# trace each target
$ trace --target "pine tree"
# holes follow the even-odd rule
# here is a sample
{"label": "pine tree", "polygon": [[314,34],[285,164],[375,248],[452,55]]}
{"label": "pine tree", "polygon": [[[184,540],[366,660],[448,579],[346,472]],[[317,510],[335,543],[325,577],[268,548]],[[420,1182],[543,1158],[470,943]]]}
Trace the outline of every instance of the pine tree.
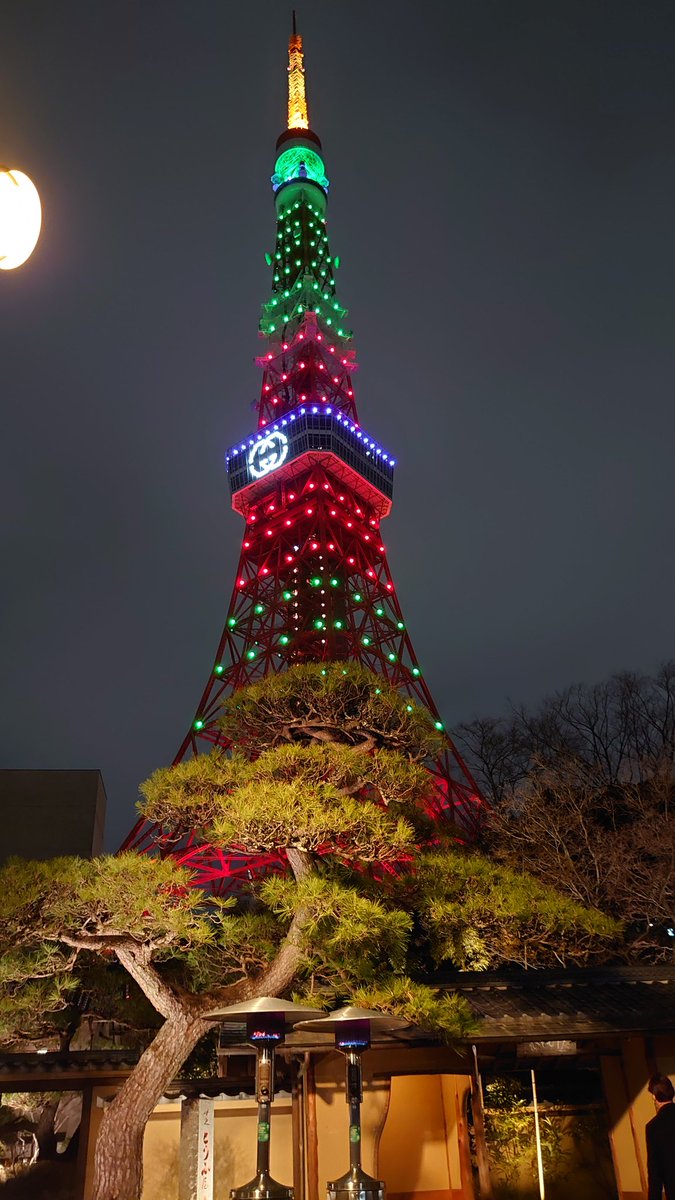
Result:
{"label": "pine tree", "polygon": [[218,752],[158,771],[143,786],[142,814],[174,830],[196,830],[209,840],[264,866],[239,898],[218,899],[192,887],[189,872],[170,861],[129,854],[92,860],[60,859],[44,863],[13,862],[0,871],[0,948],[3,954],[3,1023],[5,1039],[31,1033],[37,1006],[56,1014],[66,1006],[73,989],[85,986],[93,957],[121,966],[164,1022],[105,1114],[97,1143],[94,1200],[140,1200],[143,1130],[154,1106],[197,1042],[211,1027],[203,1015],[215,1006],[262,994],[310,996],[321,1006],[352,1000],[389,1009],[453,1039],[467,1033],[472,1025],[464,1002],[420,983],[429,965],[446,963],[461,969],[516,962],[532,966],[554,961],[582,963],[605,953],[618,932],[615,923],[530,879],[439,839],[438,828],[427,812],[433,782],[424,763],[436,755],[440,736],[432,717],[361,666],[337,664],[299,666],[238,691],[223,707],[222,727],[235,749],[229,756]]}

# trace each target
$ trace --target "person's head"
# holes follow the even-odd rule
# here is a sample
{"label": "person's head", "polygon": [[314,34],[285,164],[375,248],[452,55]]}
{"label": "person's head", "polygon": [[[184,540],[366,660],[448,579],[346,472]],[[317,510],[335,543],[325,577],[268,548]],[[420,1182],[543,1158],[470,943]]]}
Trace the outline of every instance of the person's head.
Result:
{"label": "person's head", "polygon": [[671,1080],[667,1076],[656,1074],[649,1080],[648,1089],[657,1105],[672,1103],[675,1096],[675,1089]]}

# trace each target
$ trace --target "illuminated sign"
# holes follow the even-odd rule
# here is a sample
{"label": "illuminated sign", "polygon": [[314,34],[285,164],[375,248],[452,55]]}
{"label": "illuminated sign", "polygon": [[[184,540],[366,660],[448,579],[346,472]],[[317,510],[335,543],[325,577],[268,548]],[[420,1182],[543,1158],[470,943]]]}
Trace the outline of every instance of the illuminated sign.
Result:
{"label": "illuminated sign", "polygon": [[235,509],[244,513],[261,488],[274,487],[274,481],[266,478],[280,469],[287,480],[302,470],[308,454],[316,461],[332,462],[339,478],[350,484],[367,503],[373,504],[381,516],[390,510],[395,460],[363,430],[352,418],[328,405],[316,405],[302,405],[277,418],[271,426],[259,430],[229,449],[226,458],[231,493]]}
{"label": "illuminated sign", "polygon": [[251,476],[255,479],[261,478],[282,465],[288,455],[289,445],[287,436],[279,431],[274,431],[253,446],[248,456],[248,466]]}
{"label": "illuminated sign", "polygon": [[197,1169],[198,1173],[196,1194],[197,1200],[213,1200],[214,1176],[213,1172],[214,1152],[214,1100],[200,1097],[198,1101],[198,1156]]}

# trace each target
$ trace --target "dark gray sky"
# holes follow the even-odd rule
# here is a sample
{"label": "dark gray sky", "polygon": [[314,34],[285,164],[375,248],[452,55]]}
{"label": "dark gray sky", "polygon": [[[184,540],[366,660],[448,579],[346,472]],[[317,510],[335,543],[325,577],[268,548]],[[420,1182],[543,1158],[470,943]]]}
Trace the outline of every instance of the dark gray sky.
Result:
{"label": "dark gray sky", "polygon": [[[332,251],[343,257],[337,289],[348,307],[361,367],[356,383],[361,420],[399,459],[394,509],[385,529],[394,575],[416,650],[447,723],[505,710],[510,699],[531,702],[572,681],[594,681],[620,669],[650,670],[673,653],[673,462],[675,355],[675,7],[664,2],[468,1],[314,0],[298,11],[307,57],[311,122],[323,141],[331,189],[329,224]],[[274,217],[269,177],[284,116],[288,9],[276,0],[3,0],[0,90],[0,161],[29,171],[40,189],[46,219],[37,252],[23,270],[0,274],[0,520],[2,531],[1,766],[102,768],[108,793],[111,849],[131,826],[138,781],[172,757],[191,719],[212,662],[234,576],[243,525],[229,508],[223,450],[252,426],[259,306],[269,287],[264,251],[273,245]]]}

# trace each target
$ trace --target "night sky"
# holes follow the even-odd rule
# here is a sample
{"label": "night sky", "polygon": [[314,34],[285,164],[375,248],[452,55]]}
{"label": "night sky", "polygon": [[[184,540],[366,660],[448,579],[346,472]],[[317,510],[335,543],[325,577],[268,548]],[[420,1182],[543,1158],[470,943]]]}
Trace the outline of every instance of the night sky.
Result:
{"label": "night sky", "polygon": [[[399,2],[313,0],[297,13],[305,44],[311,124],[322,138],[330,186],[330,249],[341,256],[337,295],[348,306],[361,368],[354,383],[362,423],[398,460],[394,510],[383,529],[399,596],[419,659],[447,723],[504,712],[512,700],[532,703],[570,682],[598,680],[619,669],[650,671],[673,653],[673,405],[675,390],[675,12],[672,0]],[[30,173],[45,206],[42,238],[25,268],[0,275],[2,605],[0,766],[101,768],[109,797],[108,844],[114,849],[132,822],[138,782],[176,753],[210,671],[234,577],[243,526],[229,506],[223,451],[255,424],[251,407],[259,392],[257,321],[270,281],[263,253],[274,245],[274,213],[269,178],[285,116],[285,63],[291,11],[275,0],[3,0],[0,87],[0,161]]]}

